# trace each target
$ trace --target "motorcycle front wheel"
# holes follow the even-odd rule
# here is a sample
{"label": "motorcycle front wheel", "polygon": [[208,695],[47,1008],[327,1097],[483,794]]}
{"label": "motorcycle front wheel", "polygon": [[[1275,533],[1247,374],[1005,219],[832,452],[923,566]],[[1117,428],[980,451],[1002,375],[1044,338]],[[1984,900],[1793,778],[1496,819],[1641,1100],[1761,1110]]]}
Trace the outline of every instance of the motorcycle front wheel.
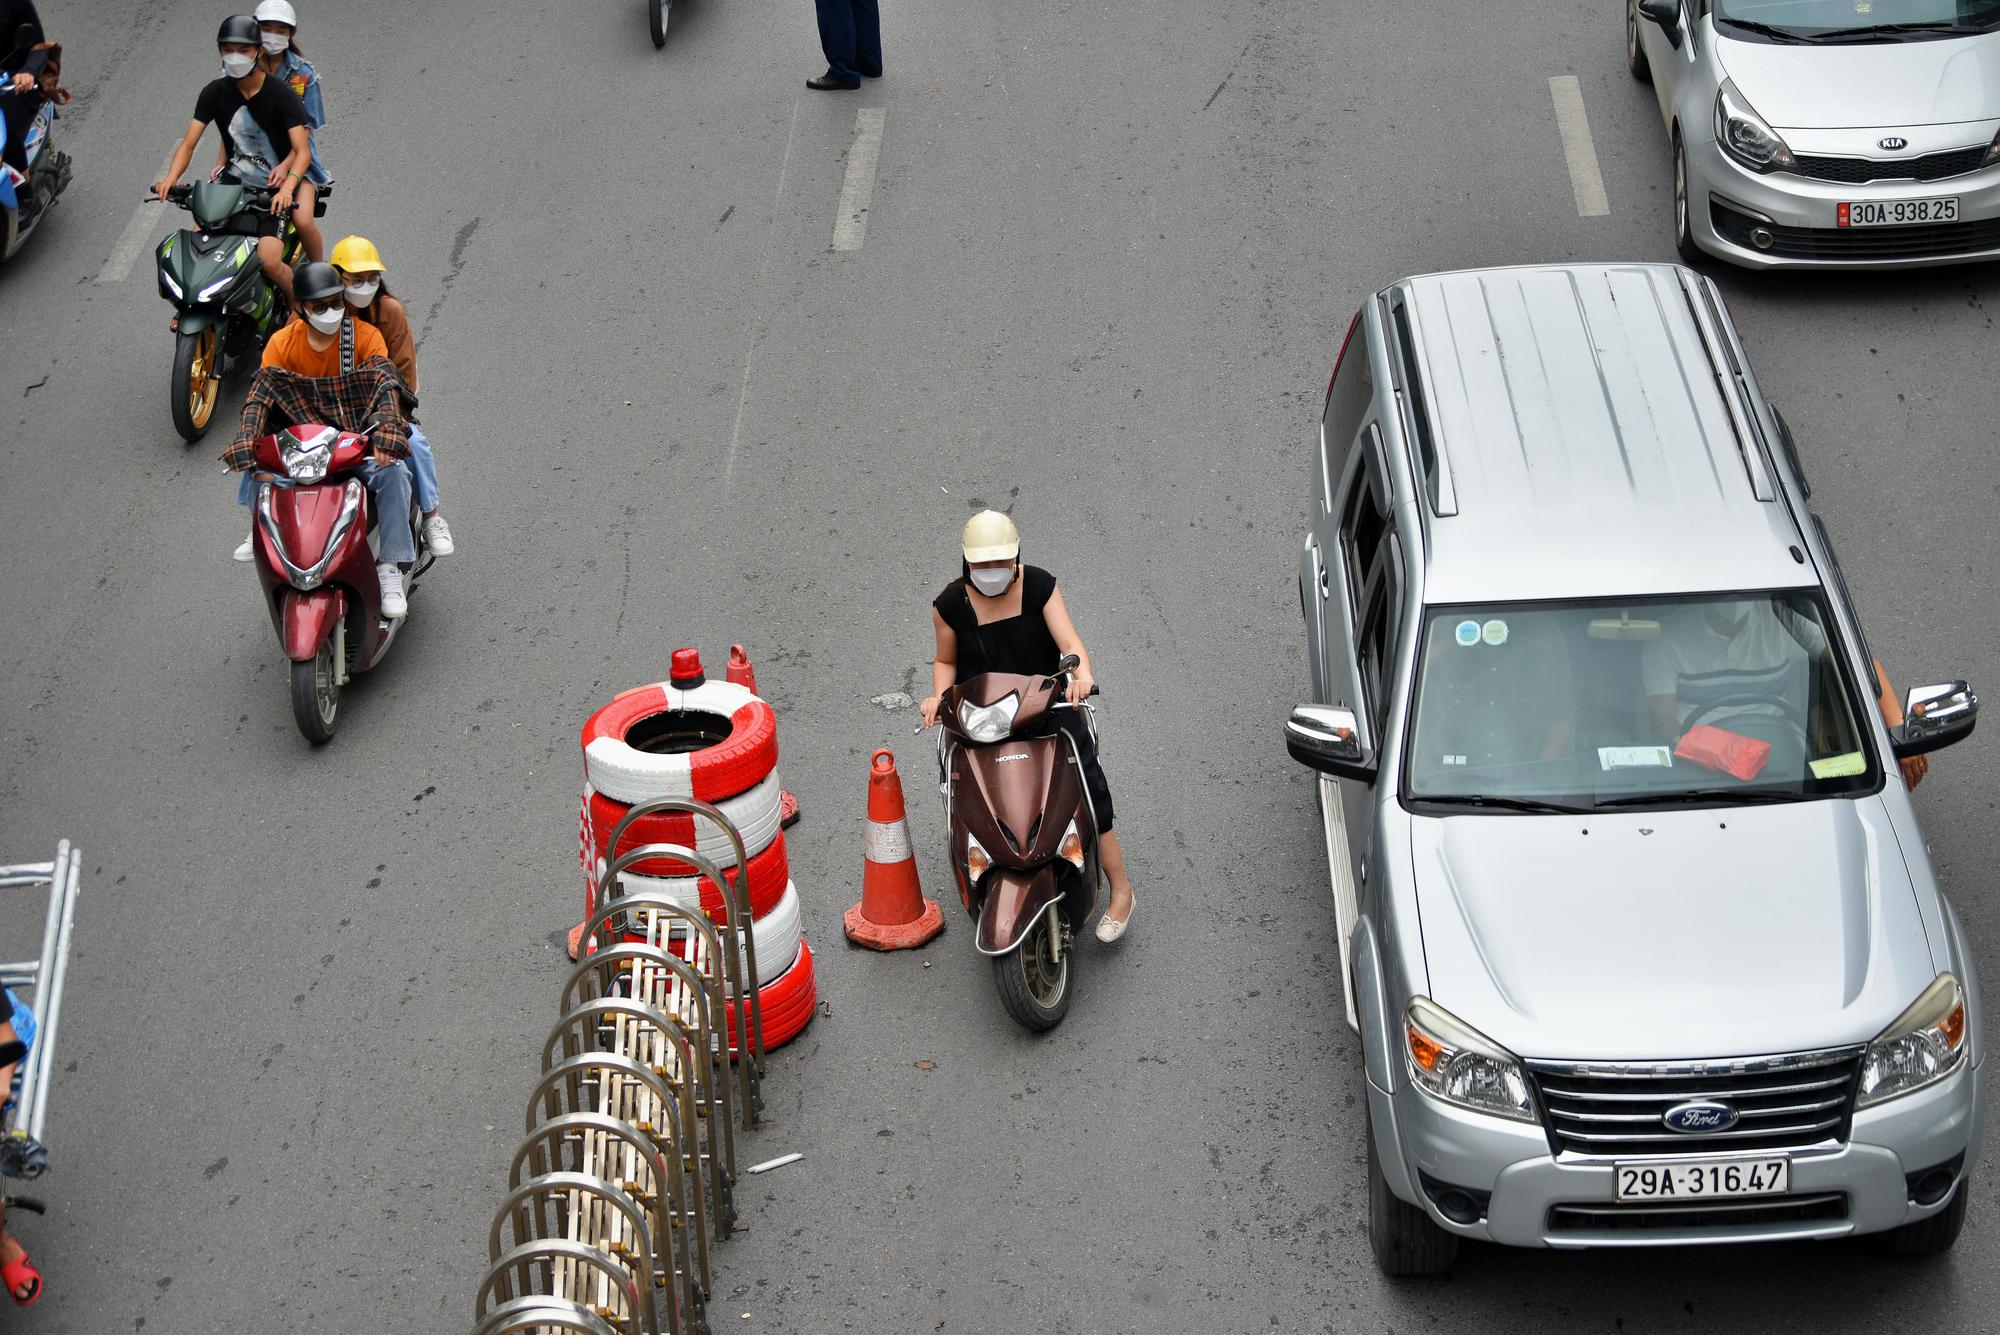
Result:
{"label": "motorcycle front wheel", "polygon": [[1025,1028],[1039,1032],[1049,1030],[1061,1021],[1069,1007],[1072,994],[1072,947],[1058,913],[1046,912],[1017,949],[993,960],[997,990],[1008,1013]]}
{"label": "motorcycle front wheel", "polygon": [[334,736],[339,706],[339,691],[333,659],[333,637],[329,636],[312,659],[291,664],[291,693],[295,720],[302,734],[314,745],[324,744]]}
{"label": "motorcycle front wheel", "polygon": [[648,0],[652,43],[657,49],[664,46],[666,40],[670,9],[670,0]]}
{"label": "motorcycle front wheel", "polygon": [[197,442],[206,434],[213,416],[220,387],[220,335],[217,328],[212,325],[196,334],[178,333],[170,383],[170,404],[174,425],[188,443]]}

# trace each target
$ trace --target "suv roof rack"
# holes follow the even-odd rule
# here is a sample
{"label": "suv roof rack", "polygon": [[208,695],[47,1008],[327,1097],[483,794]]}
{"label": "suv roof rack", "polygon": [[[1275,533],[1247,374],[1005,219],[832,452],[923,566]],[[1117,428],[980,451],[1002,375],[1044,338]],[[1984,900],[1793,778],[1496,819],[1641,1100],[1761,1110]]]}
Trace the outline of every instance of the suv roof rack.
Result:
{"label": "suv roof rack", "polygon": [[1412,464],[1435,517],[1450,517],[1459,513],[1449,457],[1444,448],[1442,433],[1437,432],[1423,387],[1426,381],[1420,326],[1403,284],[1384,294],[1393,351],[1390,358],[1392,379],[1402,413],[1405,432],[1412,446]]}
{"label": "suv roof rack", "polygon": [[1773,503],[1778,499],[1761,426],[1754,413],[1744,409],[1753,399],[1744,369],[1745,359],[1730,330],[1714,282],[1684,269],[1678,271],[1683,294],[1699,331],[1731,423],[1739,454],[1756,500]]}

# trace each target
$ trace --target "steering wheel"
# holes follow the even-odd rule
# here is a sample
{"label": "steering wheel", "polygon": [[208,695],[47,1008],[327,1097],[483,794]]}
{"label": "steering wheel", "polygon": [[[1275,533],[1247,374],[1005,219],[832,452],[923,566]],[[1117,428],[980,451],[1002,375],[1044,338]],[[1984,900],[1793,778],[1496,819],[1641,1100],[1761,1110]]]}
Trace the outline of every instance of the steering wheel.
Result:
{"label": "steering wheel", "polygon": [[1699,705],[1682,721],[1683,734],[1718,712],[1750,706],[1768,706],[1778,712],[1741,713],[1728,720],[1728,730],[1766,742],[1796,744],[1803,751],[1809,735],[1805,709],[1781,693],[1752,691],[1738,693]]}

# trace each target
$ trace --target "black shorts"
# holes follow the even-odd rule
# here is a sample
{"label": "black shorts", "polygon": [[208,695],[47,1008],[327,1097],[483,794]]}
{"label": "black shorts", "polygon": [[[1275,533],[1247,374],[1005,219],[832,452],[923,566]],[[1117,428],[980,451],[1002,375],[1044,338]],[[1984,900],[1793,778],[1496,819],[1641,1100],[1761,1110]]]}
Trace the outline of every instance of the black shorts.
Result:
{"label": "black shorts", "polygon": [[[267,205],[259,205],[234,216],[223,230],[229,234],[262,237],[281,237],[285,219],[270,212]],[[224,174],[219,180],[225,183],[238,183],[234,175]]]}
{"label": "black shorts", "polygon": [[1099,834],[1113,830],[1115,815],[1112,796],[1083,714],[1074,710],[1058,711],[1060,726],[1075,742],[1088,794],[1093,807]]}

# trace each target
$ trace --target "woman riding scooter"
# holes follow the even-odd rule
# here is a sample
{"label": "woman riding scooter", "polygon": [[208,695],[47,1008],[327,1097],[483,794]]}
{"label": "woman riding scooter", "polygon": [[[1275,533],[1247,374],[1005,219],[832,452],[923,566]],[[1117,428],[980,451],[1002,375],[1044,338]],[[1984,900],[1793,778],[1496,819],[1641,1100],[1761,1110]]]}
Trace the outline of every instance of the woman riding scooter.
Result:
{"label": "woman riding scooter", "polygon": [[[1068,686],[1067,699],[1073,705],[1086,700],[1094,686],[1089,658],[1052,573],[1019,562],[1019,534],[1010,517],[989,509],[971,517],[962,533],[962,577],[948,585],[933,603],[935,651],[932,694],[920,704],[925,727],[936,725],[941,694],[956,683],[989,672],[1050,676],[1056,673],[1063,654],[1075,654],[1081,661]],[[1100,864],[1112,887],[1111,902],[1094,930],[1099,942],[1117,942],[1130,925],[1135,900],[1119,841],[1113,830],[1113,802],[1088,729],[1075,714],[1066,711],[1062,725],[1076,743],[1098,823]]]}

